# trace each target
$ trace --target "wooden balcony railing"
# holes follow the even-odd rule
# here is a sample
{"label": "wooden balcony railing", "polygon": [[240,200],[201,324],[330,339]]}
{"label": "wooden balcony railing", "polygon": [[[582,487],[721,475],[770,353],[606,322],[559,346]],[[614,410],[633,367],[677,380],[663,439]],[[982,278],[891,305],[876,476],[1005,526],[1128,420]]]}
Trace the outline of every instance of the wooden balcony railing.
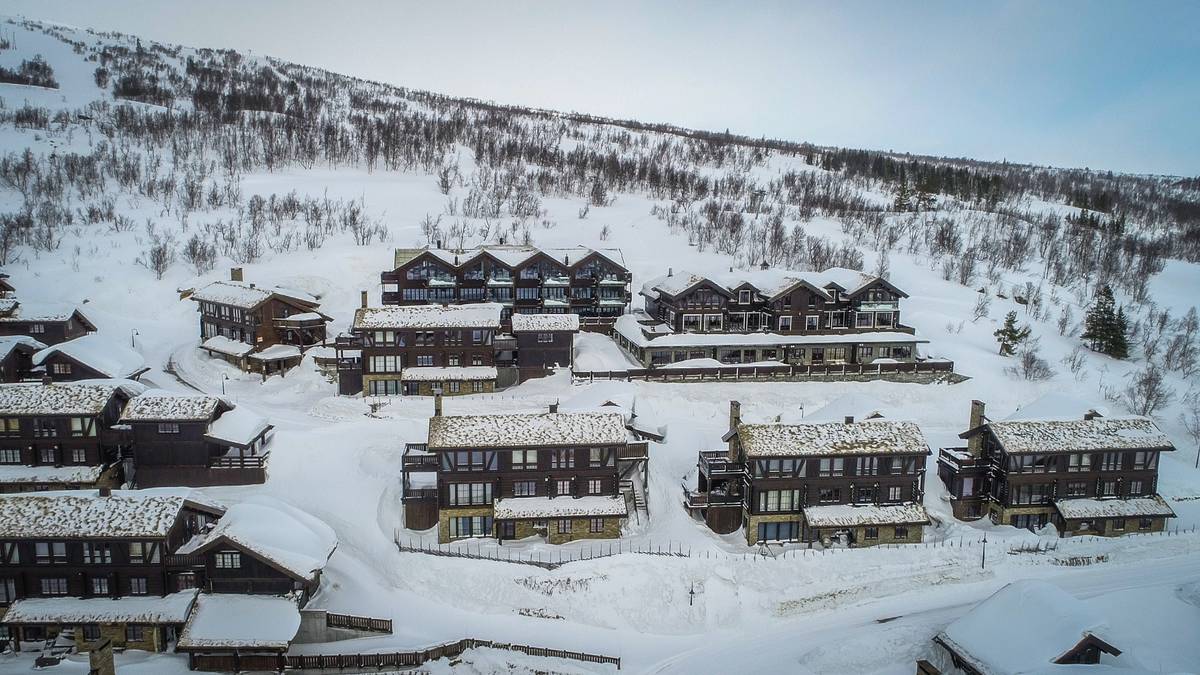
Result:
{"label": "wooden balcony railing", "polygon": [[744,470],[744,466],[742,463],[729,460],[727,451],[719,450],[711,450],[699,452],[699,464],[701,471],[707,475],[734,474],[741,474]]}
{"label": "wooden balcony railing", "polygon": [[209,464],[209,468],[220,469],[262,469],[265,465],[268,455],[262,455],[240,456],[223,456],[212,459]]}

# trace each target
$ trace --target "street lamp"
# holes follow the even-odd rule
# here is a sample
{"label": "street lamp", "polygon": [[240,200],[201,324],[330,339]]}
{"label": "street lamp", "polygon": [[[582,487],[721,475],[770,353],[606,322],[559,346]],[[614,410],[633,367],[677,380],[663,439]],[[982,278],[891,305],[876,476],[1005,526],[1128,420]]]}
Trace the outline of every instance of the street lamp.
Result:
{"label": "street lamp", "polygon": [[229,380],[229,378],[228,374],[223,374],[223,378],[221,382],[222,394],[223,397],[226,394],[225,381]]}
{"label": "street lamp", "polygon": [[131,329],[131,348],[136,348],[135,340],[135,336],[139,335],[138,329]]}
{"label": "street lamp", "polygon": [[981,568],[981,570],[985,569],[986,557],[986,546],[987,542],[986,533],[985,533],[982,540]]}

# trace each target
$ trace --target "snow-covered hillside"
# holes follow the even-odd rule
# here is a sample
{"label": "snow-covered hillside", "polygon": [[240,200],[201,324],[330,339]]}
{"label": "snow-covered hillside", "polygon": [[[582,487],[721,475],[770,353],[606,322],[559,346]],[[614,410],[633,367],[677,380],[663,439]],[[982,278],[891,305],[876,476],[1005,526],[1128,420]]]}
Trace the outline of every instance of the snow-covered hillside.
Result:
{"label": "snow-covered hillside", "polygon": [[[12,69],[39,54],[52,69],[58,88],[0,83],[0,263],[23,300],[80,304],[103,334],[132,344],[152,369],[143,379],[165,389],[226,394],[276,425],[267,484],[203,490],[229,504],[268,494],[326,521],[340,539],[313,606],[395,619],[396,635],[353,642],[357,651],[410,649],[469,636],[621,656],[630,672],[909,672],[936,631],[1009,579],[1050,577],[1075,594],[1122,593],[1132,611],[1146,611],[1178,594],[1177,620],[1146,636],[1165,647],[1137,652],[1146,670],[1195,668],[1200,652],[1185,636],[1188,617],[1199,621],[1200,470],[1181,416],[1199,394],[1195,332],[1185,320],[1200,288],[1199,192],[1194,181],[908,157],[761,141],[466,102],[361,81],[262,57],[171,46],[66,28],[7,22],[0,66]],[[884,273],[907,294],[903,320],[931,342],[926,355],[952,359],[968,381],[953,385],[870,383],[573,383],[565,372],[498,393],[447,400],[446,414],[526,411],[636,396],[639,414],[667,428],[667,441],[650,452],[649,523],[632,524],[626,543],[688,555],[618,555],[552,569],[397,552],[393,537],[431,543],[437,536],[403,529],[400,480],[403,443],[421,438],[433,403],[421,398],[396,399],[373,410],[363,399],[341,397],[311,362],[265,381],[198,352],[196,308],[179,294],[243,266],[246,280],[291,287],[317,296],[337,331],[347,328],[364,289],[378,302],[379,273],[392,265],[392,249],[443,241],[468,245],[501,238],[546,246],[619,247],[633,275],[633,289],[670,268],[700,271],[760,264],[811,269],[839,265]],[[917,421],[935,452],[926,471],[926,505],[935,521],[921,546],[821,553],[788,547],[753,550],[692,520],[681,506],[681,485],[695,485],[696,450],[720,447],[730,399],[740,400],[747,419],[802,416],[846,394],[867,395],[886,404],[889,417]],[[1152,414],[1180,451],[1162,460],[1159,490],[1177,514],[1178,535],[1065,541],[1050,555],[1007,552],[1053,535],[954,520],[935,472],[936,448],[957,443],[972,399],[981,399],[997,419],[1048,393],[1062,393],[1124,410],[1128,382],[1153,364],[1174,396]],[[1087,350],[1078,336],[1087,306],[1101,281],[1111,284],[1133,320],[1131,358],[1118,360]],[[542,661],[480,649],[457,664],[433,663],[432,672],[608,672],[609,666]],[[1010,310],[1031,329],[1051,376],[1029,380],[1010,370],[1017,358],[999,356],[993,333]],[[182,657],[129,655],[121,661],[121,673],[184,672]],[[557,555],[558,547],[517,542],[523,554]],[[0,672],[23,672],[30,662],[0,656]],[[1177,338],[1190,345],[1191,360],[1166,348]],[[1103,561],[1077,569],[1062,563],[1071,556]],[[892,210],[912,183],[911,209]],[[58,670],[86,672],[85,663],[66,663]]]}

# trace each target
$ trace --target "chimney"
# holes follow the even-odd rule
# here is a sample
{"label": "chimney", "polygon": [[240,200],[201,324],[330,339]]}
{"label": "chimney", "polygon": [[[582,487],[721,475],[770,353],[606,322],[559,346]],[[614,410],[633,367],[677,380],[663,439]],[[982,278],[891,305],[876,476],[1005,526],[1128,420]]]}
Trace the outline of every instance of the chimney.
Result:
{"label": "chimney", "polygon": [[434,394],[434,416],[438,417],[442,416],[443,408],[442,393],[439,391]]}
{"label": "chimney", "polygon": [[252,282],[249,284],[249,288],[253,289],[257,287],[256,286],[254,282]]}
{"label": "chimney", "polygon": [[443,245],[443,241],[439,239],[439,240],[436,241],[436,248],[438,249],[442,249]]}
{"label": "chimney", "polygon": [[673,276],[673,268],[669,267],[667,276],[669,277]]}
{"label": "chimney", "polygon": [[570,267],[569,258],[569,256],[565,255],[564,255],[564,266]]}
{"label": "chimney", "polygon": [[985,405],[982,401],[974,400],[971,403],[969,424],[969,428],[973,429],[980,426],[984,423]]}
{"label": "chimney", "polygon": [[363,308],[367,308],[369,303],[368,302],[368,291],[363,290],[360,292],[361,306]]}
{"label": "chimney", "polygon": [[1084,421],[1092,421],[1101,416],[1096,410],[1090,410],[1085,413],[1083,417]]}
{"label": "chimney", "polygon": [[230,280],[236,282],[243,282],[243,268],[239,267],[233,267],[230,271]]}
{"label": "chimney", "polygon": [[730,403],[729,419],[730,431],[734,430],[737,426],[741,424],[741,409],[740,402],[735,400],[731,400]]}
{"label": "chimney", "polygon": [[852,416],[845,416],[844,419],[844,424],[850,425],[849,424],[854,424],[854,417]]}
{"label": "chimney", "polygon": [[112,492],[110,487],[100,487],[98,490],[98,497],[111,497]]}
{"label": "chimney", "polygon": [[[973,430],[984,424],[985,418],[985,405],[982,401],[976,400],[972,400],[971,405],[969,427]],[[981,433],[976,433],[968,438],[967,450],[972,456],[977,458],[982,456],[983,452],[983,443],[984,435]]]}
{"label": "chimney", "polygon": [[549,413],[558,413],[559,403],[557,400],[549,405]]}

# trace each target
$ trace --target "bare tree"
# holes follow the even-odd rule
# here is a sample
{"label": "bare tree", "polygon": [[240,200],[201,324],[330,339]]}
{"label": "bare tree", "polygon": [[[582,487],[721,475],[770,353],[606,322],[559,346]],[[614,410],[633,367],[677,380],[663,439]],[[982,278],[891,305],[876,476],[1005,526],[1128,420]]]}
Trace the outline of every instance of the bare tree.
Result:
{"label": "bare tree", "polygon": [[168,234],[165,238],[153,238],[151,246],[145,254],[145,263],[148,268],[155,273],[157,279],[161,280],[166,271],[174,260],[175,256],[175,248],[172,235]]}
{"label": "bare tree", "polygon": [[1006,370],[1026,380],[1037,381],[1048,379],[1054,376],[1054,371],[1045,360],[1041,358],[1038,352],[1039,342],[1037,338],[1026,340],[1018,352],[1016,362]]}
{"label": "bare tree", "polygon": [[605,224],[602,228],[599,234],[599,238],[603,241],[607,241],[611,234],[611,229],[609,225]]}
{"label": "bare tree", "polygon": [[973,317],[972,321],[976,322],[980,319],[988,317],[990,308],[990,295],[986,292],[978,293],[976,299],[972,313]]}
{"label": "bare tree", "polygon": [[1183,399],[1184,409],[1180,416],[1180,421],[1193,443],[1197,448],[1197,454],[1195,468],[1200,468],[1200,391],[1191,392]]}
{"label": "bare tree", "polygon": [[1127,386],[1121,393],[1121,400],[1132,413],[1145,416],[1151,416],[1163,409],[1175,398],[1175,393],[1167,383],[1165,375],[1159,366],[1150,362],[1144,369],[1130,374]]}

